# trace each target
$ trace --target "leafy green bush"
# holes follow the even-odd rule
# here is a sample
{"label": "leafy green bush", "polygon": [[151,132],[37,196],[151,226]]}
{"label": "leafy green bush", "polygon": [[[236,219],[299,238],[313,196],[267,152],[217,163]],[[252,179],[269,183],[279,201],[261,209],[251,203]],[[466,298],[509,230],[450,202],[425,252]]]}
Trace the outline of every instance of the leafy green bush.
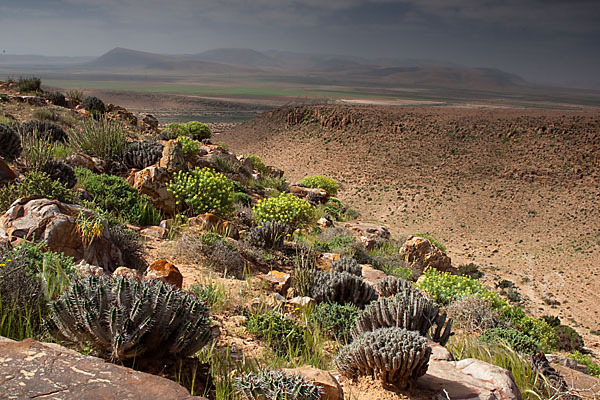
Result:
{"label": "leafy green bush", "polygon": [[248,194],[241,192],[234,192],[232,196],[232,202],[235,204],[240,204],[246,206],[250,206],[252,203],[252,199]]}
{"label": "leafy green bush", "polygon": [[431,236],[426,234],[418,233],[417,233],[413,235],[419,237],[420,237],[428,240],[441,251],[445,253],[446,251],[446,247],[440,242]]}
{"label": "leafy green bush", "polygon": [[104,119],[97,121],[90,119],[85,119],[76,127],[69,132],[69,144],[76,150],[92,156],[98,157],[107,160],[122,160],[126,151],[127,143],[126,141],[127,133],[123,126],[117,122]]}
{"label": "leafy green bush", "polygon": [[543,320],[526,315],[518,321],[512,321],[515,323],[515,327],[523,333],[533,339],[543,351],[550,351],[556,347],[557,343],[557,338],[555,330]]}
{"label": "leafy green bush", "polygon": [[589,374],[595,377],[600,377],[600,365],[588,354],[583,354],[579,351],[575,351],[571,353],[568,356],[574,359],[579,363],[586,366]]}
{"label": "leafy green bush", "polygon": [[185,157],[195,156],[198,152],[200,143],[199,142],[195,140],[185,136],[182,136],[178,139],[180,143],[181,143],[183,152]]}
{"label": "leafy green bush", "polygon": [[20,198],[35,195],[37,195],[67,203],[72,203],[74,199],[73,192],[65,187],[60,182],[53,180],[44,172],[29,172],[25,174],[23,182],[10,184],[0,189],[0,213],[5,213],[10,207],[13,202]]}
{"label": "leafy green bush", "polygon": [[329,195],[334,196],[336,195],[339,187],[338,183],[334,179],[323,176],[308,176],[301,179],[299,183],[307,187],[312,188],[319,188],[325,190]]}
{"label": "leafy green bush", "polygon": [[558,350],[565,351],[571,351],[580,350],[583,348],[584,344],[583,338],[571,327],[564,325],[560,325],[555,327],[556,341],[556,346]]}
{"label": "leafy green bush", "polygon": [[128,223],[137,223],[141,225],[157,225],[160,221],[161,215],[151,203],[147,196],[141,195],[122,178],[115,176],[104,174],[97,175],[89,170],[82,168],[76,168],[75,171],[80,187],[87,191],[92,198],[91,202],[96,207],[111,214],[118,219]]}
{"label": "leafy green bush", "polygon": [[260,339],[264,340],[272,346],[277,353],[284,354],[293,349],[299,348],[304,342],[304,335],[303,328],[295,321],[273,310],[268,310],[264,312],[254,312],[249,315],[246,324],[248,332]]}
{"label": "leafy green bush", "polygon": [[171,139],[178,138],[182,136],[186,136],[192,139],[197,140],[207,139],[211,137],[211,133],[210,128],[206,125],[200,122],[196,121],[190,121],[184,124],[172,123],[168,125],[166,130],[165,135],[167,139]]}
{"label": "leafy green bush", "polygon": [[220,216],[225,216],[231,211],[233,190],[233,184],[226,176],[211,169],[207,168],[198,168],[188,172],[178,171],[167,185],[168,190],[173,193],[179,206],[187,208],[188,215],[196,215],[201,213],[212,212]]}
{"label": "leafy green bush", "polygon": [[485,342],[505,343],[518,352],[526,354],[534,354],[538,349],[538,343],[532,338],[516,329],[508,328],[493,328],[485,331],[483,335],[481,335],[480,339]]}
{"label": "leafy green bush", "polygon": [[253,209],[255,216],[255,220],[259,222],[272,221],[282,222],[294,227],[309,222],[313,214],[313,207],[306,201],[301,199],[290,193],[283,193],[276,197],[259,200]]}
{"label": "leafy green bush", "polygon": [[267,175],[268,171],[266,166],[264,163],[258,156],[250,154],[246,154],[245,157],[251,160],[253,168],[261,174],[263,175]]}
{"label": "leafy green bush", "polygon": [[325,252],[330,252],[342,254],[347,254],[350,245],[356,242],[356,239],[352,236],[347,235],[343,234],[339,234],[334,236],[328,240],[324,241],[317,238],[314,242],[314,249],[318,251]]}
{"label": "leafy green bush", "polygon": [[311,321],[317,324],[334,339],[344,343],[348,343],[352,340],[351,336],[351,332],[355,322],[361,311],[359,308],[352,304],[343,304],[325,302],[318,304],[310,316]]}
{"label": "leafy green bush", "polygon": [[37,92],[41,90],[41,79],[37,77],[20,77],[17,83],[17,85],[19,92],[27,93],[30,92]]}

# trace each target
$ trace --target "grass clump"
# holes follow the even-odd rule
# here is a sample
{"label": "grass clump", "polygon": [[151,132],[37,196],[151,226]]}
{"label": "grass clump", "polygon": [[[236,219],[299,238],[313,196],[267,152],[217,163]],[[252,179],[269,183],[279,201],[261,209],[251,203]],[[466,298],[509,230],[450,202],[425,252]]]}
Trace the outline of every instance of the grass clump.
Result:
{"label": "grass clump", "polygon": [[195,284],[190,287],[189,291],[196,295],[201,300],[214,312],[223,309],[227,301],[227,292],[224,284],[210,280],[201,284]]}
{"label": "grass clump", "polygon": [[127,141],[126,142],[127,133],[124,127],[119,123],[102,118],[96,121],[88,118],[83,121],[76,127],[69,132],[69,142],[72,148],[83,153],[106,160],[122,160],[126,151]]}
{"label": "grass clump", "polygon": [[285,354],[292,350],[300,348],[304,342],[304,335],[303,328],[294,320],[272,310],[267,310],[264,312],[256,311],[249,315],[246,323],[246,327],[249,333],[266,342],[274,349],[276,353]]}
{"label": "grass clump", "polygon": [[333,179],[325,176],[308,176],[301,179],[299,183],[307,187],[312,188],[319,188],[324,190],[331,196],[336,196],[339,186],[337,182]]}
{"label": "grass clump", "polygon": [[43,197],[56,200],[67,203],[72,203],[74,199],[73,192],[57,181],[53,180],[44,172],[27,172],[22,183],[12,183],[0,189],[0,213],[5,213],[10,207],[13,202],[20,198],[35,195],[39,195]]}
{"label": "grass clump", "polygon": [[227,177],[220,173],[208,168],[198,168],[188,172],[178,171],[167,185],[168,190],[173,193],[179,206],[186,209],[188,215],[193,216],[202,213],[211,212],[220,216],[226,216],[231,210],[232,206],[233,184]]}
{"label": "grass clump", "polygon": [[41,79],[37,77],[34,76],[30,77],[20,77],[17,83],[17,87],[19,91],[23,93],[38,92],[41,90]]}
{"label": "grass clump", "polygon": [[310,320],[317,325],[333,339],[346,344],[352,340],[351,333],[352,329],[357,318],[361,312],[359,308],[352,304],[343,304],[325,302],[318,304],[310,315]]}

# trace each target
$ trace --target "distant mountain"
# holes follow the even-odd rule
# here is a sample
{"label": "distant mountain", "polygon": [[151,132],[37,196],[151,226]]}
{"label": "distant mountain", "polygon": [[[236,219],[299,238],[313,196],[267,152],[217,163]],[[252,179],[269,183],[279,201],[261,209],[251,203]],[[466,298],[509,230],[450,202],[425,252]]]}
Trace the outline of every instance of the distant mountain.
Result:
{"label": "distant mountain", "polygon": [[146,68],[150,66],[167,62],[171,60],[171,56],[139,51],[117,47],[113,49],[89,63],[87,65],[88,67],[103,68]]}

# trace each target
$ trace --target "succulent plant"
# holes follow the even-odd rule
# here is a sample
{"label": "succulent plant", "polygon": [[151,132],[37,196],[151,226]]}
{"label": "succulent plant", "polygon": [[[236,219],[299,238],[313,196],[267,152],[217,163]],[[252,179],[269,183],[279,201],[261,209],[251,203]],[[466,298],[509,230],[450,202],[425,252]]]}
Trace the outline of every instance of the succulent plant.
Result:
{"label": "succulent plant", "polygon": [[103,101],[97,97],[93,96],[87,96],[89,97],[85,97],[83,101],[83,105],[85,109],[91,112],[96,112],[102,114],[106,112],[106,107]]}
{"label": "succulent plant", "polygon": [[67,164],[61,161],[53,160],[49,160],[42,168],[42,172],[44,172],[53,180],[59,181],[63,185],[68,188],[73,188],[77,181],[73,168]]}
{"label": "succulent plant", "polygon": [[361,278],[346,272],[336,272],[324,273],[320,271],[316,271],[314,277],[314,282],[309,293],[318,303],[327,301],[342,304],[352,303],[361,308],[370,302],[377,299],[378,295],[371,285],[370,285]]}
{"label": "succulent plant", "polygon": [[387,297],[393,296],[399,293],[405,293],[406,291],[414,288],[413,284],[409,281],[404,279],[393,276],[386,276],[377,283],[376,288],[380,296]]}
{"label": "succulent plant", "polygon": [[280,222],[270,221],[251,228],[246,238],[248,242],[255,246],[263,248],[281,248],[286,235],[290,234],[291,230],[289,226]]}
{"label": "succulent plant", "polygon": [[97,350],[100,356],[121,361],[136,358],[136,362],[146,359],[155,360],[169,357],[176,359],[191,356],[208,343],[211,337],[208,310],[205,304],[190,293],[174,289],[170,284],[157,281],[141,281],[120,276],[111,278],[91,276],[77,280],[58,300],[51,303],[52,312],[47,324],[50,331],[54,337],[61,338],[84,345],[91,345]]}
{"label": "succulent plant", "polygon": [[337,272],[346,272],[359,277],[362,277],[362,268],[357,261],[352,258],[346,257],[342,257],[337,260],[333,261],[332,266],[332,271]]}
{"label": "succulent plant", "polygon": [[127,144],[125,159],[126,166],[130,168],[143,169],[158,162],[161,158],[164,146],[158,142],[152,141],[140,141]]}
{"label": "succulent plant", "polygon": [[0,156],[9,161],[13,161],[15,159],[19,157],[22,151],[21,141],[19,135],[13,128],[8,125],[0,123]]}
{"label": "succulent plant", "polygon": [[341,349],[334,361],[335,365],[343,375],[352,378],[369,375],[381,380],[383,384],[403,389],[412,385],[416,379],[422,376],[426,373],[431,352],[431,347],[427,345],[427,340],[417,332],[395,327],[383,328],[363,333],[350,344]]}
{"label": "succulent plant", "polygon": [[32,120],[22,124],[21,127],[22,132],[29,134],[36,133],[41,137],[45,137],[49,139],[53,142],[65,142],[69,139],[67,135],[63,128],[56,124],[51,122],[45,121],[36,120]]}
{"label": "succulent plant", "polygon": [[383,298],[368,305],[356,321],[352,334],[355,338],[366,332],[387,327],[397,327],[419,332],[423,336],[428,337],[444,346],[447,342],[451,333],[452,320],[447,318],[446,313],[440,314],[440,307],[424,296],[416,289],[409,289],[391,298]]}
{"label": "succulent plant", "polygon": [[65,95],[60,92],[56,91],[54,92],[50,92],[46,94],[47,99],[53,104],[58,106],[65,107],[67,106]]}
{"label": "succulent plant", "polygon": [[243,395],[248,400],[317,400],[321,398],[322,392],[322,388],[314,383],[298,375],[289,374],[273,370],[261,370],[261,371],[247,373],[235,379],[235,386]]}

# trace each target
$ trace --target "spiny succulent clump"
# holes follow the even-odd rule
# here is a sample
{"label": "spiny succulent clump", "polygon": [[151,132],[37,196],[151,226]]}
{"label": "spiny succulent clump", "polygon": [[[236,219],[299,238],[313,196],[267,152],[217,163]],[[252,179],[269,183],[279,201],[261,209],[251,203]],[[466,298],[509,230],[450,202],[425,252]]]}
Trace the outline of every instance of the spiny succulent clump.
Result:
{"label": "spiny succulent clump", "polygon": [[67,106],[65,95],[60,92],[56,91],[54,92],[50,92],[46,94],[47,99],[53,104],[58,106],[65,107]]}
{"label": "spiny succulent clump", "polygon": [[244,396],[248,400],[317,400],[321,398],[322,392],[322,388],[302,377],[298,375],[287,374],[280,371],[270,370],[261,370],[261,371],[248,373],[236,378],[235,382],[235,386]]}
{"label": "spiny succulent clump", "polygon": [[428,337],[444,346],[447,342],[451,333],[452,320],[447,320],[446,313],[440,313],[440,307],[424,296],[416,289],[409,289],[391,298],[383,298],[368,305],[356,321],[352,334],[354,338],[366,332],[386,327],[397,327],[419,332],[423,336]]}
{"label": "spiny succulent clump", "polygon": [[93,96],[87,96],[89,97],[85,97],[83,101],[83,105],[85,109],[91,112],[96,112],[102,114],[106,112],[106,107],[103,101],[97,97]]}
{"label": "spiny succulent clump", "polygon": [[360,376],[371,376],[382,381],[383,384],[403,389],[410,386],[420,377],[426,373],[431,352],[431,347],[427,345],[427,340],[417,332],[395,327],[389,327],[363,333],[350,344],[341,349],[334,361],[335,366],[339,369],[342,374],[350,378],[356,378]]}
{"label": "spiny succulent clump", "polygon": [[404,279],[393,276],[386,276],[377,283],[376,288],[380,296],[387,297],[393,296],[399,293],[403,293],[415,287],[413,285],[410,281]]}
{"label": "spiny succulent clump", "polygon": [[332,262],[332,271],[337,272],[346,272],[359,277],[362,277],[362,268],[357,261],[352,258],[346,257],[342,257]]}
{"label": "spiny succulent clump", "polygon": [[21,129],[23,133],[30,134],[36,133],[40,137],[44,137],[48,139],[53,142],[64,142],[68,141],[68,137],[66,133],[63,128],[56,124],[51,122],[45,121],[36,120],[32,120],[22,124]]}
{"label": "spiny succulent clump", "polygon": [[53,180],[58,181],[66,187],[69,188],[73,188],[77,181],[75,173],[72,167],[65,163],[61,161],[53,160],[49,160],[42,168],[42,172],[44,172]]}
{"label": "spiny succulent clump", "polygon": [[252,245],[262,248],[282,248],[285,237],[291,234],[291,230],[288,225],[280,222],[269,221],[261,224],[250,229],[246,239]]}
{"label": "spiny succulent clump", "polygon": [[141,281],[120,276],[111,278],[92,276],[77,280],[58,300],[51,303],[52,313],[48,325],[49,330],[55,338],[65,339],[83,346],[92,346],[100,356],[114,360],[142,359],[183,358],[194,354],[208,343],[211,337],[208,309],[205,304],[192,294],[175,289],[167,283],[152,281]]}
{"label": "spiny succulent clump", "polygon": [[313,297],[318,303],[327,301],[342,304],[352,303],[361,308],[370,302],[377,299],[378,296],[374,288],[361,278],[346,272],[336,272],[324,273],[320,271],[315,271],[313,284],[310,290],[310,297]]}
{"label": "spiny succulent clump", "polygon": [[12,161],[19,157],[22,152],[21,140],[17,132],[13,128],[8,125],[0,123],[0,156],[8,161]]}
{"label": "spiny succulent clump", "polygon": [[161,158],[164,146],[158,142],[152,141],[142,141],[138,142],[132,142],[127,145],[125,157],[125,162],[128,168],[143,169],[158,162]]}

